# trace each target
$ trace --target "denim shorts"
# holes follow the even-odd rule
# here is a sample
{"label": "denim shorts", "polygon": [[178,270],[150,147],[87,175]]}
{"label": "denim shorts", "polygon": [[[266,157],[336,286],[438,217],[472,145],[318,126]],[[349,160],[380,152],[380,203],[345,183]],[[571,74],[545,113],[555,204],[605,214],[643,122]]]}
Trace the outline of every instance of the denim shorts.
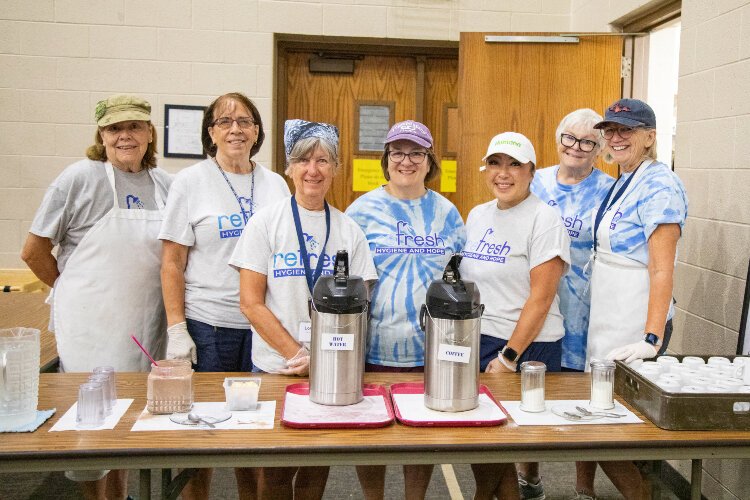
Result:
{"label": "denim shorts", "polygon": [[251,372],[253,367],[251,355],[252,343],[252,330],[221,327],[214,326],[187,318],[186,322],[188,331],[196,345],[198,363],[193,368],[198,372]]}
{"label": "denim shorts", "polygon": [[[517,371],[520,371],[520,364],[526,361],[540,361],[546,364],[548,372],[561,372],[562,339],[554,342],[532,342],[517,361],[518,366]],[[480,370],[484,372],[488,364],[497,357],[499,351],[507,344],[507,340],[501,339],[482,334],[481,336],[480,353]]]}

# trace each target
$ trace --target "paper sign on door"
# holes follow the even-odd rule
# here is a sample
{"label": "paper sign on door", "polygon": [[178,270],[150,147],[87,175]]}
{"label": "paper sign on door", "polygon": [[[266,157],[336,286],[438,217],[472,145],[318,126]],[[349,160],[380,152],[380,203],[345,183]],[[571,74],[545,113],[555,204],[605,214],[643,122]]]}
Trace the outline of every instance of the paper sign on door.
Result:
{"label": "paper sign on door", "polygon": [[323,333],[321,337],[321,350],[333,350],[352,351],[354,347],[354,334],[337,334]]}
{"label": "paper sign on door", "polygon": [[447,361],[461,363],[468,363],[471,356],[471,347],[459,346],[441,343],[439,346],[438,359],[443,361]]}

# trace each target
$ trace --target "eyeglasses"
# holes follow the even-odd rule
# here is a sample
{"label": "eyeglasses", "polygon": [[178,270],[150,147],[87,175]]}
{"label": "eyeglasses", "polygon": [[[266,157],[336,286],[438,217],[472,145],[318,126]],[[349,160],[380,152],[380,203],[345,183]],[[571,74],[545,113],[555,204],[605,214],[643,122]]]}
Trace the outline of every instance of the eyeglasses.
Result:
{"label": "eyeglasses", "polygon": [[605,128],[601,129],[601,134],[605,139],[609,140],[613,138],[616,131],[618,136],[623,139],[628,139],[632,136],[636,129],[629,127],[622,127],[618,128],[612,127]]}
{"label": "eyeglasses", "polygon": [[581,151],[586,152],[591,152],[596,148],[598,144],[596,141],[585,139],[579,139],[572,135],[564,133],[560,134],[560,141],[563,146],[573,148],[577,142]]}
{"label": "eyeglasses", "polygon": [[241,129],[248,129],[257,123],[251,118],[240,118],[234,119],[227,117],[223,117],[214,121],[212,125],[224,130],[231,128],[232,125],[235,121]]}
{"label": "eyeglasses", "polygon": [[408,156],[409,160],[415,164],[419,164],[423,162],[426,157],[428,153],[421,151],[414,151],[407,154],[401,151],[388,151],[388,158],[392,161],[396,163],[400,163]]}

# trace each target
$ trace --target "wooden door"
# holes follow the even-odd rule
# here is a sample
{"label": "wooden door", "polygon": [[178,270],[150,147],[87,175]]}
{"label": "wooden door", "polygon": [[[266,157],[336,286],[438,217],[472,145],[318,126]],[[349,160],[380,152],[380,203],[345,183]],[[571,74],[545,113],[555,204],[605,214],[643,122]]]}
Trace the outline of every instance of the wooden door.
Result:
{"label": "wooden door", "polygon": [[[557,163],[555,132],[560,120],[568,113],[578,108],[589,107],[603,115],[605,108],[621,96],[620,64],[622,49],[622,38],[617,36],[581,36],[578,43],[485,43],[485,35],[522,35],[518,33],[461,33],[459,48],[459,72],[458,111],[461,128],[459,150],[458,190],[455,202],[464,218],[474,206],[491,199],[478,170],[490,139],[499,132],[514,131],[525,134],[534,144],[537,156],[537,167],[543,168]],[[610,175],[617,175],[616,166],[603,164],[599,166]]]}
{"label": "wooden door", "polygon": [[[285,87],[282,95],[284,111],[283,119],[298,118],[335,124],[340,130],[340,155],[341,167],[326,198],[332,205],[342,210],[364,192],[353,190],[353,162],[357,160],[379,160],[383,150],[368,152],[358,151],[358,105],[389,105],[391,109],[390,124],[407,119],[416,119],[426,124],[434,135],[436,153],[447,152],[446,159],[456,159],[455,145],[449,150],[442,144],[447,136],[457,141],[457,131],[450,135],[443,132],[447,121],[447,109],[455,110],[457,99],[458,61],[456,52],[453,57],[447,56],[384,54],[366,54],[354,55],[354,73],[313,73],[309,71],[309,61],[317,53],[304,51],[290,51],[284,55]],[[283,165],[283,148],[279,139],[277,150],[277,165]],[[431,188],[440,191],[440,178],[429,183]],[[453,128],[457,128],[457,112],[454,121]]]}

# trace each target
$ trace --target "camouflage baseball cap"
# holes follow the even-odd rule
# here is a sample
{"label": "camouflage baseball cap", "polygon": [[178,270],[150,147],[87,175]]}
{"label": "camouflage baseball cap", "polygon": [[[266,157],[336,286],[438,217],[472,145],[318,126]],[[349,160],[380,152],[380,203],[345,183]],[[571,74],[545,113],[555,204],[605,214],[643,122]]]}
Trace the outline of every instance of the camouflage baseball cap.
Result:
{"label": "camouflage baseball cap", "polygon": [[151,105],[145,100],[137,96],[124,94],[117,94],[98,102],[95,109],[95,119],[98,126],[102,127],[116,123],[133,120],[146,121],[151,121]]}

